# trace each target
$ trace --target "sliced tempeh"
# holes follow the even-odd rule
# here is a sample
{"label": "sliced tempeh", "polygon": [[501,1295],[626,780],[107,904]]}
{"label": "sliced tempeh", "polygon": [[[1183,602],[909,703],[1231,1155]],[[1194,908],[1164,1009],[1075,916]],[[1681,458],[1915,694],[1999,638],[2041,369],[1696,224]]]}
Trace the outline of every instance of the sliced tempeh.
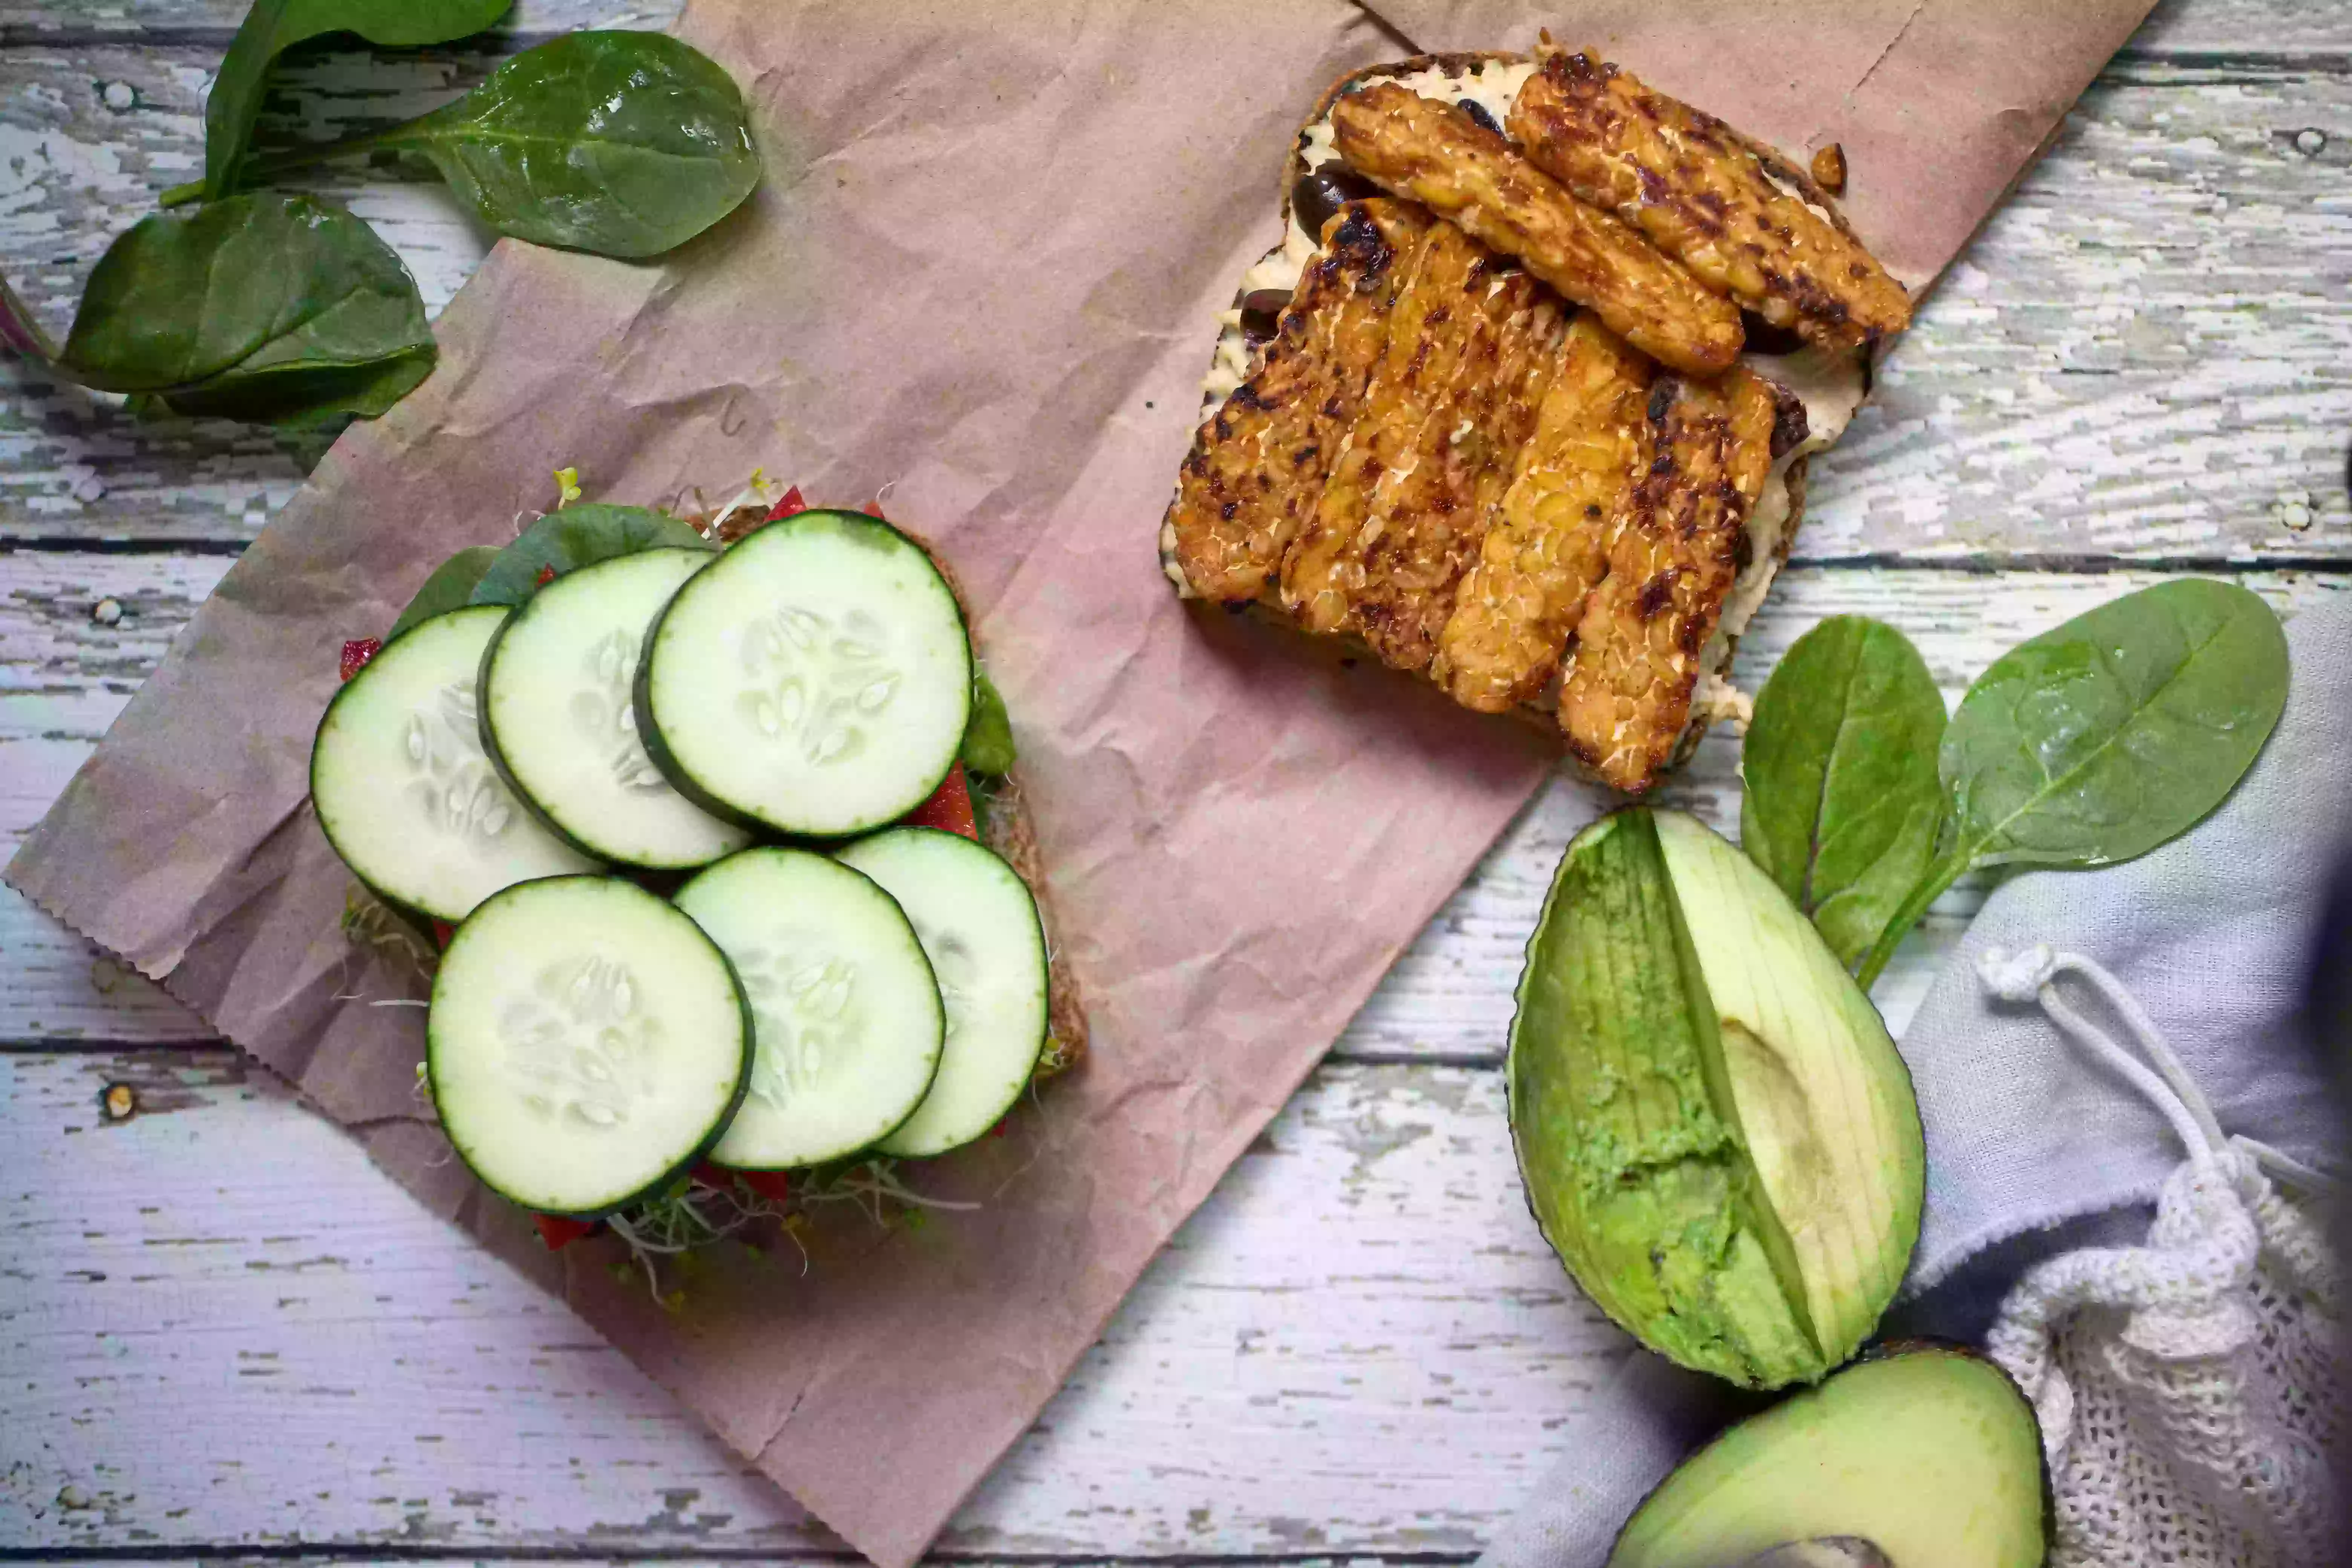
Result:
{"label": "sliced tempeh", "polygon": [[1284,600],[1313,630],[1358,634],[1387,662],[1407,669],[1427,666],[1461,575],[1475,554],[1488,512],[1500,500],[1516,451],[1532,427],[1563,325],[1559,309],[1526,273],[1501,267],[1496,258],[1450,225],[1438,225],[1428,235],[1390,322],[1388,346],[1314,516],[1285,563]]}
{"label": "sliced tempeh", "polygon": [[1606,783],[1635,793],[1648,786],[1669,763],[1685,728],[1706,650],[1748,551],[1744,520],[1766,484],[1779,399],[1771,385],[1743,367],[1712,383],[1662,379],[1653,386],[1636,460],[1643,474],[1612,533],[1607,575],[1589,598],[1562,686],[1558,717],[1570,751]]}
{"label": "sliced tempeh", "polygon": [[1807,201],[1790,171],[1778,181],[1748,144],[1720,121],[1652,89],[1591,52],[1551,51],[1520,90],[1507,124],[1529,160],[1586,201],[1616,213],[1707,283],[1773,323],[1832,346],[1873,341],[1907,327],[1912,309],[1907,294],[1865,249]]}
{"label": "sliced tempeh", "polygon": [[1520,258],[1534,274],[1571,300],[1593,310],[1612,330],[1661,362],[1696,375],[1717,374],[1733,364],[1745,341],[1738,311],[1630,226],[1580,201],[1458,107],[1420,96],[1391,82],[1374,82],[1339,99],[1331,110],[1337,149],[1348,163],[1384,188],[1423,203],[1495,248]]}
{"label": "sliced tempeh", "polygon": [[755,1052],[748,1095],[711,1154],[718,1163],[739,1168],[782,1169],[838,1160],[873,1145],[904,1123],[928,1093],[940,1063],[946,1025],[940,992],[916,932],[898,903],[869,878],[833,859],[803,850],[760,847],[729,858],[698,874],[676,893],[676,903],[719,944],[737,971],[754,1016]]}
{"label": "sliced tempeh", "polygon": [[[1475,561],[1510,483],[1514,461],[1536,426],[1541,405],[1555,372],[1567,317],[1558,300],[1525,272],[1490,257],[1487,271],[1474,273],[1454,311],[1478,323],[1448,384],[1438,396],[1423,390],[1429,416],[1401,459],[1383,471],[1371,497],[1371,525],[1362,551],[1369,575],[1353,608],[1353,625],[1368,645],[1391,667],[1420,671],[1432,662],[1443,627],[1451,617],[1461,579]],[[1442,331],[1425,316],[1419,324],[1420,342],[1406,342],[1393,321],[1385,375],[1426,377],[1438,357],[1421,349]]]}
{"label": "sliced tempeh", "polygon": [[750,830],[714,816],[677,793],[649,760],[637,731],[631,689],[646,626],[685,581],[715,559],[706,549],[658,548],[609,559],[565,574],[544,585],[508,618],[483,658],[480,683],[483,731],[492,760],[528,804],[564,837],[604,860],[651,869],[681,869],[705,865],[748,844]]}
{"label": "sliced tempeh", "polygon": [[1206,597],[1232,602],[1252,599],[1262,591],[1321,491],[1333,452],[1358,413],[1364,386],[1387,342],[1386,324],[1409,258],[1430,221],[1417,208],[1385,198],[1349,204],[1326,226],[1323,247],[1306,269],[1256,369],[1199,429],[1170,513],[1176,561],[1192,590]]}
{"label": "sliced tempeh", "polygon": [[1588,595],[1606,572],[1609,532],[1636,482],[1638,439],[1654,365],[1587,312],[1573,322],[1533,436],[1520,450],[1512,482],[1475,564],[1462,582],[1431,673],[1459,702],[1482,711],[1501,712],[1537,698],[1554,676]]}
{"label": "sliced tempeh", "polygon": [[503,605],[465,607],[424,621],[390,641],[337,693],[320,721],[311,755],[310,789],[317,818],[330,843],[355,876],[385,900],[435,919],[459,921],[491,893],[520,881],[593,868],[595,862],[550,832],[519,803],[485,754],[478,717],[477,678],[483,653],[509,613]]}
{"label": "sliced tempeh", "polygon": [[427,1023],[428,1084],[444,1130],[468,1167],[495,1191],[528,1209],[552,1214],[596,1217],[652,1195],[683,1174],[713,1144],[740,1100],[751,1060],[752,1022],[730,965],[706,934],[671,904],[619,878],[569,876],[523,883],[487,900],[456,932],[436,968]]}

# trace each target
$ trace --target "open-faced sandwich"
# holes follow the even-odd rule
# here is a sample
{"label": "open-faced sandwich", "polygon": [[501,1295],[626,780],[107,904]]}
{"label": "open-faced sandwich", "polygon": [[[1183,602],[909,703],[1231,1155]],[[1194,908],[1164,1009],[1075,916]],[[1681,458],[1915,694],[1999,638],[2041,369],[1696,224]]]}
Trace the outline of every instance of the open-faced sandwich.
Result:
{"label": "open-faced sandwich", "polygon": [[424,1073],[444,1130],[468,1167],[499,1194],[544,1217],[551,1241],[675,1197],[691,1182],[780,1198],[785,1174],[945,1153],[996,1129],[1033,1081],[1072,1066],[1087,1043],[1083,1012],[1049,942],[1035,841],[1022,805],[1008,716],[977,662],[959,595],[925,547],[875,515],[769,500],[758,482],[733,504],[700,517],[606,505],[567,505],[537,520],[506,548],[467,550],[436,571],[381,645],[352,647],[313,744],[311,797],[326,838],[373,898],[436,931]]}
{"label": "open-faced sandwich", "polygon": [[1806,458],[1839,436],[1865,395],[1873,350],[1909,322],[1909,298],[1853,236],[1822,186],[1771,151],[1591,55],[1555,48],[1548,37],[1535,55],[1434,55],[1356,71],[1325,94],[1299,135],[1284,180],[1285,239],[1245,274],[1206,381],[1205,414],[1160,531],[1162,566],[1184,596],[1258,608],[1432,679],[1465,707],[1528,712],[1559,729],[1573,759],[1604,783],[1639,794],[1686,752],[1713,712],[1735,700],[1724,679],[1735,640],[1763,599],[1803,510]]}

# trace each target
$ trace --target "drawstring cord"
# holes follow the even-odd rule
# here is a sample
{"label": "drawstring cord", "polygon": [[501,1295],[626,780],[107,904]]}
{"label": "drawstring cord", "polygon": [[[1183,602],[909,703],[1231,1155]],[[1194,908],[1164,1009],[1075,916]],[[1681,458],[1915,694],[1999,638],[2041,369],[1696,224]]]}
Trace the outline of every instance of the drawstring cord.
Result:
{"label": "drawstring cord", "polygon": [[[2190,1155],[2211,1158],[2234,1146],[2273,1178],[2315,1194],[2336,1195],[2342,1192],[2341,1181],[2257,1140],[2226,1135],[2210,1104],[2155,1023],[2116,977],[2090,958],[2039,944],[2018,952],[1990,947],[1978,957],[1979,976],[1994,995],[2015,1004],[2037,1003],[2063,1033],[2100,1058],[2166,1118]],[[2069,1005],[2059,993],[2054,981],[2066,973],[2079,977],[2102,997],[2125,1025],[2139,1052],[2136,1055]]]}

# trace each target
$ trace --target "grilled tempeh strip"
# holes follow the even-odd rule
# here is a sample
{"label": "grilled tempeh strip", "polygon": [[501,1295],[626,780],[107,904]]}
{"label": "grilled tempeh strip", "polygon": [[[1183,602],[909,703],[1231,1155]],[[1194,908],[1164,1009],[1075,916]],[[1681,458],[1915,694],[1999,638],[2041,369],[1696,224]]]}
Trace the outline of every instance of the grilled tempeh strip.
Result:
{"label": "grilled tempeh strip", "polygon": [[1520,258],[1534,274],[1570,300],[1591,309],[1614,331],[1661,362],[1693,374],[1714,375],[1734,363],[1744,341],[1738,311],[1631,227],[1581,202],[1457,107],[1417,95],[1394,82],[1375,82],[1340,98],[1330,110],[1336,146],[1345,162],[1384,188],[1422,203],[1496,249]]}
{"label": "grilled tempeh strip", "polygon": [[1652,388],[1646,416],[1635,429],[1642,476],[1609,543],[1607,574],[1588,601],[1560,695],[1558,718],[1570,751],[1607,784],[1637,794],[1670,763],[1687,721],[1703,651],[1716,630],[1727,595],[1746,560],[1746,519],[1769,473],[1779,397],[1770,384],[1744,368],[1711,383],[1661,378]]}
{"label": "grilled tempeh strip", "polygon": [[1654,364],[1586,312],[1571,325],[1534,435],[1520,452],[1510,488],[1456,596],[1454,611],[1444,629],[1432,676],[1465,707],[1498,713],[1538,698],[1557,670],[1589,595],[1607,572],[1609,537],[1634,492],[1637,453]]}
{"label": "grilled tempeh strip", "polygon": [[[1492,271],[1496,258],[1478,252],[1488,271],[1474,269],[1465,291],[1481,323],[1469,338],[1451,384],[1426,404],[1428,416],[1404,458],[1383,472],[1371,498],[1373,531],[1365,547],[1366,583],[1353,607],[1354,628],[1386,664],[1410,671],[1427,668],[1454,606],[1459,582],[1475,559],[1512,479],[1515,458],[1531,435],[1557,364],[1568,312],[1524,270]],[[1390,366],[1418,363],[1429,390],[1421,349],[1435,312],[1423,319],[1420,341],[1406,342],[1392,329]]]}
{"label": "grilled tempeh strip", "polygon": [[1171,514],[1177,562],[1194,592],[1226,602],[1247,601],[1263,591],[1322,490],[1332,456],[1358,412],[1367,380],[1386,349],[1389,313],[1430,218],[1408,204],[1378,198],[1347,205],[1326,225],[1323,247],[1306,269],[1255,372],[1202,426],[1182,468]]}
{"label": "grilled tempeh strip", "polygon": [[1477,552],[1486,518],[1501,499],[1517,449],[1532,430],[1564,324],[1561,310],[1525,272],[1501,267],[1496,258],[1450,225],[1433,225],[1390,320],[1388,346],[1319,503],[1284,565],[1284,603],[1318,632],[1358,634],[1386,662],[1409,670],[1426,667],[1452,605],[1455,585]]}
{"label": "grilled tempeh strip", "polygon": [[1580,197],[1622,217],[1706,283],[1772,322],[1834,348],[1871,342],[1908,326],[1912,306],[1906,292],[1865,249],[1795,193],[1776,183],[1756,153],[1721,121],[1654,90],[1593,54],[1552,51],[1522,88],[1506,123],[1529,160]]}

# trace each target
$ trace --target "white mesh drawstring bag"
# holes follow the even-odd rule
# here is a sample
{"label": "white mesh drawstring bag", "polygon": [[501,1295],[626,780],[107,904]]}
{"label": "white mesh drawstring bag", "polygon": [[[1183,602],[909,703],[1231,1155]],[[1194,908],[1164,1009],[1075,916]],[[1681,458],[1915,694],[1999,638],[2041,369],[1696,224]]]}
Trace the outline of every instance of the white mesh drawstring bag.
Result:
{"label": "white mesh drawstring bag", "polygon": [[[2149,1018],[2115,978],[2090,960],[2038,947],[2018,954],[1990,948],[1979,959],[1985,986],[2005,1001],[2036,1003],[2063,1034],[2098,1058],[2165,1116],[2189,1155],[2163,1185],[2145,1245],[2065,1252],[2028,1269],[2004,1300],[1987,1348],[2033,1401],[2049,1461],[2057,1516],[2052,1564],[2179,1568],[2206,1564],[2293,1568],[2332,1562],[2336,1507],[2330,1452],[2338,1436],[2339,1278],[2318,1224],[2282,1196],[2272,1177],[2312,1194],[2333,1189],[2330,1179],[2261,1143],[2223,1134],[2208,1102]],[[2137,1055],[2072,1007],[2057,987],[2062,975],[2082,981],[2106,1004],[2137,1048]]]}

